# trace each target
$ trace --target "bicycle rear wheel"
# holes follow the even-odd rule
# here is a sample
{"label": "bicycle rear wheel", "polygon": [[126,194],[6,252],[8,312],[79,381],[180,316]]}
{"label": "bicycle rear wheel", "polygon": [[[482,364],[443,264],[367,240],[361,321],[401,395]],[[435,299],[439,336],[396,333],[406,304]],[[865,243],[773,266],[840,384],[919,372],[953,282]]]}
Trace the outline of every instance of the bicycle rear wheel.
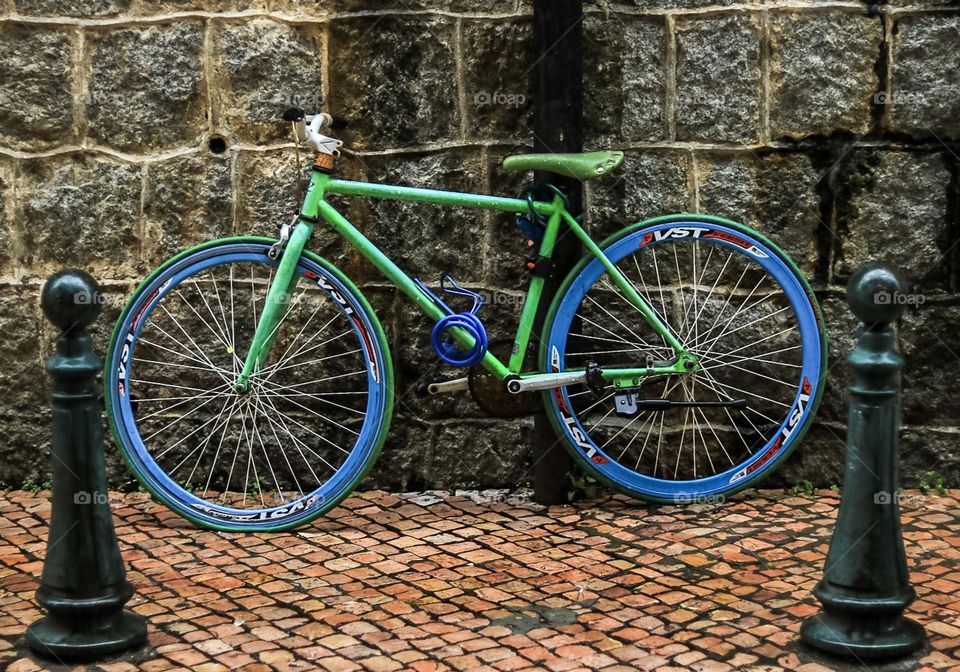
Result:
{"label": "bicycle rear wheel", "polygon": [[241,368],[278,263],[267,255],[272,240],[243,238],[212,242],[171,259],[151,275],[134,294],[117,323],[105,365],[106,406],[116,441],[138,479],[164,504],[195,523],[215,529],[257,531],[287,529],[301,525],[332,508],[347,495],[377,458],[392,413],[392,370],[382,329],[364,297],[341,273],[317,256],[305,252],[296,269],[297,283],[288,296],[287,313],[277,329],[269,360],[252,377],[249,391],[238,393],[233,384]]}
{"label": "bicycle rear wheel", "polygon": [[[598,395],[582,384],[547,391],[543,396],[552,424],[576,460],[605,483],[634,496],[663,502],[692,502],[725,495],[752,485],[772,471],[794,448],[813,418],[825,382],[826,342],[819,307],[802,274],[782,251],[750,228],[724,219],[694,215],[676,215],[638,224],[601,243],[600,247],[702,367],[694,373],[646,378],[633,389],[617,390],[609,386]],[[671,359],[675,353],[614,284],[599,260],[592,257],[583,260],[562,285],[546,320],[541,357],[544,370],[555,371],[582,368],[594,361],[603,369],[640,368]]]}

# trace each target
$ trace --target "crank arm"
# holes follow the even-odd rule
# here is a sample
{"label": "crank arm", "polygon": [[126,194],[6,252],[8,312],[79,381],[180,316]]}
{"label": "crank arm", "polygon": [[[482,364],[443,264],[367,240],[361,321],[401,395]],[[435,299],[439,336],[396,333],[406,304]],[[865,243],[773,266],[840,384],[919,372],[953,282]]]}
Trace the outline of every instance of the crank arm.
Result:
{"label": "crank arm", "polygon": [[538,374],[522,378],[518,377],[507,379],[506,384],[508,392],[512,394],[519,394],[524,392],[545,390],[580,383],[586,383],[587,371],[568,372],[544,374]]}
{"label": "crank arm", "polygon": [[456,379],[432,382],[428,384],[426,389],[428,394],[431,395],[467,390],[468,388],[468,377],[463,377]]}

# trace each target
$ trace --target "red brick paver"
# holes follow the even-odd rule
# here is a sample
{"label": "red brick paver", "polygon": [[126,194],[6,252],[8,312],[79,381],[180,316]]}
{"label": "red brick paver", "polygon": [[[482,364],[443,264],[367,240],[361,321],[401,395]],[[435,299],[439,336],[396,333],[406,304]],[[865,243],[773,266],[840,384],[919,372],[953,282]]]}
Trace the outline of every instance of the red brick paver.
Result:
{"label": "red brick paver", "polygon": [[[129,606],[150,619],[149,649],[90,669],[112,672],[173,670],[419,670],[696,670],[848,670],[843,663],[818,657],[797,643],[801,619],[818,609],[811,591],[821,573],[839,500],[828,491],[813,499],[765,493],[740,496],[720,507],[651,507],[618,497],[594,503],[546,509],[525,504],[483,503],[451,495],[432,505],[418,505],[411,496],[372,492],[352,497],[325,518],[298,532],[260,535],[228,534],[197,530],[140,494],[115,495],[117,530],[136,595]],[[918,598],[908,613],[927,627],[929,646],[908,669],[960,671],[960,500],[956,492],[947,496],[914,496],[902,498],[907,555]],[[46,544],[49,493],[8,492],[0,494],[0,670],[68,669],[23,654],[23,630],[41,614],[33,601]]]}

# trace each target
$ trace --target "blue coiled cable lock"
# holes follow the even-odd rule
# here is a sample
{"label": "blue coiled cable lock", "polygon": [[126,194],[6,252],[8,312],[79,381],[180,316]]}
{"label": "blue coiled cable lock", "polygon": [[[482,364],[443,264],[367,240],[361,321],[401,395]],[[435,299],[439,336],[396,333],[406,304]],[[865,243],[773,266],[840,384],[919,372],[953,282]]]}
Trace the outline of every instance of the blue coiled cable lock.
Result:
{"label": "blue coiled cable lock", "polygon": [[[443,293],[472,299],[473,303],[469,310],[456,313],[419,279],[415,279],[415,283],[436,302],[447,315],[436,322],[431,332],[431,343],[438,357],[444,362],[453,366],[464,367],[474,366],[482,360],[488,349],[488,338],[485,328],[477,314],[484,302],[483,297],[477,293],[466,289],[457,284],[448,274],[443,274],[440,281],[440,288]],[[468,350],[463,350],[455,341],[454,336],[448,332],[454,328],[460,328],[474,340],[473,346]]]}

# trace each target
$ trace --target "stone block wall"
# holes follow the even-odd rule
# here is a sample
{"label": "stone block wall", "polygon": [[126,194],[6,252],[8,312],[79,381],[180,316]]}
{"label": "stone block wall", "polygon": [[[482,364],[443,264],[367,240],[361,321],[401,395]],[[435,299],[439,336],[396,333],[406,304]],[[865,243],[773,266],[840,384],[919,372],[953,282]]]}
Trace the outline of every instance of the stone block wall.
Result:
{"label": "stone block wall", "polygon": [[[331,111],[349,151],[339,167],[349,177],[512,195],[524,179],[500,170],[502,156],[524,151],[531,141],[531,8],[526,0],[258,0],[242,3],[231,0],[4,0],[0,6],[0,318],[6,345],[0,349],[0,480],[12,485],[47,479],[47,381],[42,365],[55,335],[39,313],[38,294],[45,276],[67,265],[93,271],[112,296],[96,334],[101,352],[121,303],[151,267],[188,245],[223,234],[271,234],[295,209],[294,156],[280,112],[291,105]],[[626,149],[626,165],[618,175],[588,185],[588,225],[598,237],[639,219],[675,211],[704,211],[741,220],[769,234],[795,256],[822,299],[831,333],[831,383],[816,428],[777,478],[783,484],[806,479],[825,486],[839,481],[845,419],[843,357],[853,342],[855,325],[843,302],[843,287],[853,268],[881,258],[903,266],[924,302],[906,311],[898,330],[905,357],[903,456],[908,481],[931,469],[960,484],[960,414],[955,387],[960,377],[960,247],[960,7],[947,0],[834,1],[800,0],[591,0],[585,18],[587,148]],[[392,435],[370,484],[399,489],[516,484],[530,478],[529,420],[490,419],[466,398],[420,399],[414,392],[418,379],[435,368],[424,322],[354,253],[318,230],[314,246],[354,277],[370,295],[393,344],[398,374],[398,406]],[[509,217],[407,204],[343,202],[347,214],[411,272],[428,279],[450,270],[464,283],[496,293],[485,320],[507,334],[517,313],[525,245]],[[118,486],[132,481],[111,450],[112,477]]]}

